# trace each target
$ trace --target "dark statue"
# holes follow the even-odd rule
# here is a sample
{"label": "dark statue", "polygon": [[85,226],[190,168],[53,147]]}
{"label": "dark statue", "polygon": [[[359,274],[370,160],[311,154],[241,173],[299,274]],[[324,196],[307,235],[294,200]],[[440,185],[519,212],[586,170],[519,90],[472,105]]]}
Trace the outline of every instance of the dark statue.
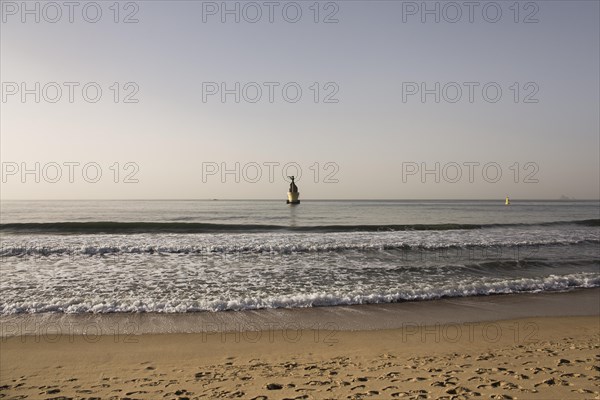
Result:
{"label": "dark statue", "polygon": [[295,177],[293,176],[288,176],[291,180],[289,191],[289,192],[293,193],[297,193],[298,192],[298,188],[294,181]]}

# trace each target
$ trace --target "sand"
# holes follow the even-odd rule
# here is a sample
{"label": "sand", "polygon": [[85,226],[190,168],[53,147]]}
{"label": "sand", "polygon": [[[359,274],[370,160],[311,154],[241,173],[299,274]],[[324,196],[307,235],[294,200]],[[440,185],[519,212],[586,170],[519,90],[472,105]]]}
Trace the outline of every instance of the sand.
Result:
{"label": "sand", "polygon": [[324,325],[319,329],[267,329],[258,331],[236,330],[225,332],[208,332],[129,335],[124,331],[102,335],[72,333],[22,335],[2,338],[0,344],[0,396],[7,398],[50,398],[181,399],[190,398],[297,399],[395,398],[418,399],[600,399],[600,320],[598,315],[584,316],[552,316],[450,323],[405,323],[402,328],[361,330],[339,330],[336,325]]}

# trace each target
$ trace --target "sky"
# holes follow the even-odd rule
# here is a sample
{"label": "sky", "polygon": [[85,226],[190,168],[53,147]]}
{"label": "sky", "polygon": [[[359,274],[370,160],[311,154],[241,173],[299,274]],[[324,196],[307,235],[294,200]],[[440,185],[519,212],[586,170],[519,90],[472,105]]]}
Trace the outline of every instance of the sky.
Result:
{"label": "sky", "polygon": [[193,1],[71,2],[1,1],[0,76],[2,83],[0,110],[0,159],[2,166],[2,199],[286,199],[289,175],[296,175],[301,199],[502,199],[507,195],[514,199],[600,198],[600,1],[411,2],[407,1],[241,1],[213,2]]}

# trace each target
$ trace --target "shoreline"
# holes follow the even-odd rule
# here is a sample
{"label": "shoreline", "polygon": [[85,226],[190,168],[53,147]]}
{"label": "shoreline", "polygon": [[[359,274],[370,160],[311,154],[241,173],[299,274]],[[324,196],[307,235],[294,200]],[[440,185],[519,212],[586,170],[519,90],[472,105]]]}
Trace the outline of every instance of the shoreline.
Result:
{"label": "shoreline", "polygon": [[60,334],[79,335],[84,334],[96,336],[118,334],[128,335],[281,330],[289,329],[296,330],[324,329],[342,331],[361,331],[391,329],[398,329],[414,325],[420,326],[507,320],[534,317],[600,316],[600,288],[574,290],[569,292],[504,294],[482,296],[460,297],[390,303],[285,309],[287,308],[232,311],[181,313],[115,313],[81,314],[44,313],[36,314],[17,314],[0,316],[0,337],[53,335]]}
{"label": "shoreline", "polygon": [[[391,304],[287,310],[262,310],[251,312],[222,312],[191,315],[120,315],[63,316],[57,319],[31,319],[21,327],[33,330],[0,337],[0,397],[14,398],[77,399],[107,398],[120,399],[202,399],[239,398],[260,400],[285,399],[464,399],[475,397],[498,399],[600,399],[600,312],[600,288],[570,292],[449,299]],[[1,319],[3,330],[20,319]],[[166,326],[178,331],[160,333]],[[137,322],[139,332],[130,330]],[[67,329],[69,323],[80,329]]]}

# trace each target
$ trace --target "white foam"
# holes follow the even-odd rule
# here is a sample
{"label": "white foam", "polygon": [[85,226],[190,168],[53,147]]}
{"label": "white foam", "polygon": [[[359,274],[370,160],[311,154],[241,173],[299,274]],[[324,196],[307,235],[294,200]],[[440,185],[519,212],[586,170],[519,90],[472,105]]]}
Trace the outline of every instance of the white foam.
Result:
{"label": "white foam", "polygon": [[428,231],[368,232],[317,233],[265,233],[243,234],[172,234],[156,235],[146,234],[124,235],[37,235],[33,236],[11,235],[3,236],[0,256],[7,257],[13,256],[62,254],[105,255],[120,253],[164,253],[185,254],[288,253],[350,251],[373,251],[408,248],[436,249],[479,246],[485,247],[500,246],[534,246],[558,244],[568,245],[587,242],[600,243],[600,230],[588,227],[574,227],[567,229],[507,229]]}
{"label": "white foam", "polygon": [[[375,303],[506,293],[565,290],[600,286],[597,245],[600,241],[598,228],[574,227],[569,228],[509,229],[391,232],[213,234],[59,235],[2,235],[2,259],[0,314],[55,312],[74,313],[141,312],[159,312],[164,313],[324,306]],[[486,251],[447,254],[433,250],[458,248],[463,250],[471,245]],[[394,249],[428,248],[426,258],[411,250],[405,254]]]}
{"label": "white foam", "polygon": [[226,298],[222,295],[199,297],[192,296],[175,298],[164,293],[161,298],[153,298],[149,294],[146,298],[124,297],[118,300],[91,295],[66,298],[57,297],[44,300],[22,298],[0,303],[0,314],[59,312],[66,313],[108,313],[119,312],[124,313],[141,312],[174,313],[204,311],[251,310],[269,308],[299,308],[321,306],[350,305],[436,299],[443,297],[461,297],[483,295],[534,292],[563,291],[578,288],[591,288],[600,286],[600,275],[587,273],[588,274],[552,275],[539,279],[529,279],[464,281],[453,285],[446,284],[437,287],[428,285],[410,288],[401,286],[397,288],[370,292],[365,290],[341,289],[324,292],[301,293],[286,295],[243,296]]}

